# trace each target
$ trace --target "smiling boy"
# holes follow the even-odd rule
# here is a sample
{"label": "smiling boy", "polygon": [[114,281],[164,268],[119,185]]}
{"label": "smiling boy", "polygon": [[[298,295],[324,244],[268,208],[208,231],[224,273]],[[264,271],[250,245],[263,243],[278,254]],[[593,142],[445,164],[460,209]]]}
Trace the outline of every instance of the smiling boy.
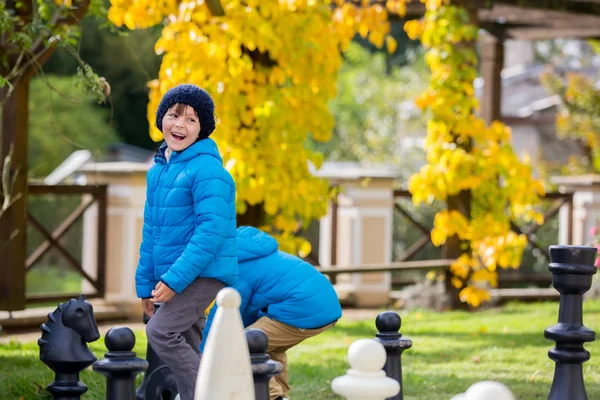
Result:
{"label": "smiling boy", "polygon": [[[209,94],[195,85],[179,85],[168,91],[163,98],[156,113],[156,126],[163,134],[165,141],[158,149],[154,164],[147,174],[147,189],[140,257],[136,273],[136,289],[146,314],[151,317],[146,329],[149,344],[174,374],[181,400],[193,400],[196,379],[200,360],[198,350],[205,319],[204,311],[224,286],[235,285],[238,277],[236,242],[235,186],[232,178],[223,166],[221,157],[214,141],[208,137],[215,130],[214,103]],[[163,303],[155,314],[154,303]]]}

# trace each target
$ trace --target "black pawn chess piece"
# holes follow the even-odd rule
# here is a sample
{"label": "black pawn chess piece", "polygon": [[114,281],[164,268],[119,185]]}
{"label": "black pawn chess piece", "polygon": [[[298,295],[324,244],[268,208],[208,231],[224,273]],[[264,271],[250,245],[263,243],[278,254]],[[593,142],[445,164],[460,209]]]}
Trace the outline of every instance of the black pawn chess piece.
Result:
{"label": "black pawn chess piece", "polygon": [[401,358],[402,352],[412,347],[412,340],[403,337],[399,331],[401,327],[401,317],[396,313],[391,311],[387,311],[379,314],[376,318],[376,325],[378,332],[376,335],[375,340],[379,341],[384,347],[387,355],[384,369],[386,376],[395,379],[400,385],[400,391],[397,395],[387,400],[403,400],[403,392],[402,373]]}
{"label": "black pawn chess piece", "polygon": [[40,348],[40,360],[55,372],[55,380],[45,388],[52,395],[55,400],[79,400],[81,395],[85,393],[88,389],[86,385],[79,381],[79,373],[97,360],[95,356],[89,349],[87,344],[98,340],[100,336],[94,316],[92,305],[87,301],[84,295],[80,295],[77,300],[73,299],[59,305],[55,311],[48,314],[48,320],[41,325],[42,337],[37,341]]}
{"label": "black pawn chess piece", "polygon": [[261,329],[249,329],[244,332],[248,343],[254,382],[255,400],[269,400],[269,382],[272,377],[281,373],[283,369],[282,363],[271,360],[266,352],[268,347],[268,337]]}
{"label": "black pawn chess piece", "polygon": [[582,370],[582,363],[590,359],[590,353],[582,347],[585,342],[591,342],[595,340],[595,332],[583,325],[583,296],[591,287],[593,275],[598,271],[595,265],[597,249],[593,247],[567,246],[550,246],[550,260],[549,269],[552,274],[552,282],[554,287],[560,294],[560,300],[557,324],[546,329],[543,335],[548,339],[556,342],[556,346],[548,352],[548,356],[556,363],[554,376],[548,400],[587,400]]}
{"label": "black pawn chess piece", "polygon": [[[177,384],[173,373],[154,351],[149,343],[147,346],[146,359],[149,365],[144,375],[143,381],[137,389],[136,394],[136,400],[174,400],[178,394]],[[161,303],[154,303],[155,313],[160,309]],[[150,318],[144,314],[143,319],[144,324],[148,323]]]}
{"label": "black pawn chess piece", "polygon": [[106,400],[135,400],[135,379],[138,373],[146,370],[148,366],[148,362],[136,357],[136,353],[132,351],[136,341],[134,333],[128,327],[114,327],[107,332],[105,338],[105,345],[109,351],[105,355],[104,359],[97,361],[93,364],[93,370],[105,376],[107,380],[107,389]]}

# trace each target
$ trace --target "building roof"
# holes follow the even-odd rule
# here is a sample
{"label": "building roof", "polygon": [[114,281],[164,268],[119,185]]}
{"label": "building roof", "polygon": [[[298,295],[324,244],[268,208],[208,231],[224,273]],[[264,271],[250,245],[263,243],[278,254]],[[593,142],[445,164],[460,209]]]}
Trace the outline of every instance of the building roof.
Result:
{"label": "building roof", "polygon": [[[501,83],[501,114],[503,118],[526,118],[531,117],[540,112],[551,109],[559,105],[561,101],[559,96],[550,93],[544,88],[540,82],[540,77],[543,71],[547,68],[546,65],[540,64],[528,66],[522,64],[503,69]],[[580,73],[587,76],[592,79],[598,79],[598,67],[590,67],[588,68],[571,68],[558,71],[561,73]],[[484,83],[482,78],[478,77],[474,83],[475,90],[477,97],[481,96]],[[547,121],[554,124],[554,119],[548,119]]]}
{"label": "building roof", "polygon": [[315,176],[328,179],[354,180],[370,178],[389,179],[394,179],[400,177],[400,170],[393,166],[378,164],[363,164],[356,162],[332,161],[328,161],[323,163],[320,169],[317,172],[311,164],[310,169]]}

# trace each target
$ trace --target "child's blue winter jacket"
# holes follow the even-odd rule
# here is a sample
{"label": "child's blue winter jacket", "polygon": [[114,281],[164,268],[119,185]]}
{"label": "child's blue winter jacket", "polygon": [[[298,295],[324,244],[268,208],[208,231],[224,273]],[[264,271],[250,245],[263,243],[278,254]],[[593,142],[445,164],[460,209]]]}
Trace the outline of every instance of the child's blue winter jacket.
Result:
{"label": "child's blue winter jacket", "polygon": [[[274,238],[254,227],[239,227],[237,231],[237,248],[239,268],[239,281],[234,287],[241,295],[240,311],[242,316],[244,327],[248,327],[260,318],[265,316],[294,327],[304,329],[317,329],[338,320],[343,313],[336,293],[328,279],[312,266],[299,258],[278,250],[278,244]],[[217,308],[215,304],[211,310],[202,337],[206,339]],[[200,348],[202,352],[205,339]]]}
{"label": "child's blue winter jacket", "polygon": [[136,287],[138,298],[149,298],[158,281],[162,281],[177,293],[181,293],[196,278],[213,278],[227,285],[235,285],[238,275],[236,238],[235,183],[222,164],[222,159],[213,140],[208,138],[198,141],[181,152],[173,152],[168,162],[165,157],[166,143],[160,147],[155,158],[155,163],[147,173],[147,190],[139,264],[136,273]]}

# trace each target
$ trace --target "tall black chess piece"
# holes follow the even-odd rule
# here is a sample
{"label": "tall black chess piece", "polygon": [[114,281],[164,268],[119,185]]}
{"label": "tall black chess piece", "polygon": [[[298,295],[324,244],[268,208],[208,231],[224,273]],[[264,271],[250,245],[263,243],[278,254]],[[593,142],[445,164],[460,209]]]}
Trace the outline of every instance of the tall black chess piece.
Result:
{"label": "tall black chess piece", "polygon": [[543,335],[548,339],[556,342],[556,346],[548,352],[548,356],[556,363],[554,376],[548,400],[587,400],[582,370],[582,363],[590,359],[590,353],[582,346],[586,342],[591,342],[595,340],[595,332],[583,325],[583,296],[591,287],[593,275],[598,271],[595,265],[597,249],[593,247],[567,246],[550,246],[550,260],[549,269],[552,274],[552,282],[554,287],[560,294],[560,300],[558,318],[558,323],[546,329]]}
{"label": "tall black chess piece", "polygon": [[48,321],[41,325],[42,337],[37,341],[40,348],[40,360],[55,372],[55,380],[45,388],[52,394],[55,400],[79,400],[81,395],[87,391],[87,386],[79,381],[79,373],[97,360],[86,344],[98,340],[100,336],[94,315],[92,306],[82,293],[77,300],[72,299],[65,303],[59,304],[56,310],[48,315]]}
{"label": "tall black chess piece", "polygon": [[132,351],[135,345],[136,339],[134,333],[128,327],[114,327],[107,332],[105,338],[105,345],[109,351],[105,354],[105,358],[94,363],[92,367],[95,371],[100,373],[106,377],[107,383],[106,399],[115,400],[135,400],[135,379],[137,374],[147,369],[148,365],[147,361],[137,358],[136,353]]}
{"label": "tall black chess piece", "polygon": [[257,329],[249,329],[244,332],[248,343],[252,368],[253,378],[254,382],[255,400],[269,400],[269,382],[272,377],[279,374],[283,371],[283,367],[281,363],[271,360],[266,352],[268,347],[268,338],[264,331]]}
{"label": "tall black chess piece", "polygon": [[411,340],[405,337],[399,332],[402,323],[401,318],[398,314],[392,311],[386,311],[379,314],[376,318],[376,325],[378,332],[376,335],[375,340],[379,342],[384,346],[386,353],[386,362],[383,369],[386,373],[386,376],[395,379],[400,385],[400,392],[396,395],[386,400],[403,400],[403,386],[402,373],[401,356],[404,351],[411,348],[413,344]]}

